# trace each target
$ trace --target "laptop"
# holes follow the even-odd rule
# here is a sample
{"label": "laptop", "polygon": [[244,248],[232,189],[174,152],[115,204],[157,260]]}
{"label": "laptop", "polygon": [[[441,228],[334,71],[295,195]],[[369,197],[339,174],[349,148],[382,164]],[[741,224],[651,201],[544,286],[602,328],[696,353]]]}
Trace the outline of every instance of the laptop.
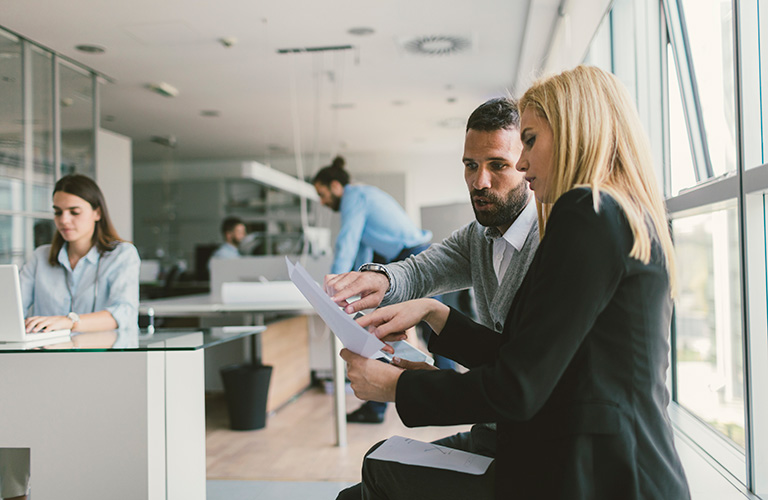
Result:
{"label": "laptop", "polygon": [[27,333],[25,328],[24,313],[22,309],[22,302],[18,267],[14,265],[0,265],[0,342],[26,343],[66,336],[70,335],[70,329],[32,333]]}

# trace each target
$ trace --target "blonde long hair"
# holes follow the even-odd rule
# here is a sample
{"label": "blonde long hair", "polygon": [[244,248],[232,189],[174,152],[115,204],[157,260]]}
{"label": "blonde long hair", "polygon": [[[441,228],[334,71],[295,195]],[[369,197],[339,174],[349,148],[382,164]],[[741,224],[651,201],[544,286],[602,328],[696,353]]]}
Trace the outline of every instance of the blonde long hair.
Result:
{"label": "blonde long hair", "polygon": [[[633,102],[626,89],[614,75],[595,67],[580,66],[559,74],[541,79],[525,92],[518,104],[521,114],[529,107],[548,122],[553,134],[553,169],[550,173],[547,191],[553,201],[572,188],[585,186],[591,188],[594,208],[599,211],[600,191],[610,194],[622,208],[630,226],[634,242],[629,256],[646,263],[650,262],[652,238],[648,223],[652,224],[663,252],[670,279],[671,291],[675,291],[675,274],[674,251],[668,225],[665,206],[654,175],[649,144]],[[554,202],[539,205],[540,236],[544,236],[546,223]]]}

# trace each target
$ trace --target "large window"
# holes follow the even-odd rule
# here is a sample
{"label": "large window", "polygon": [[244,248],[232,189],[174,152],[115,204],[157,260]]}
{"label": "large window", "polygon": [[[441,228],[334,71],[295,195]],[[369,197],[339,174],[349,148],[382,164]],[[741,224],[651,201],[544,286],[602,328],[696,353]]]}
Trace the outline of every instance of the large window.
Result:
{"label": "large window", "polygon": [[743,449],[745,444],[744,419],[742,339],[737,205],[733,199],[720,208],[697,215],[675,218],[672,223],[678,266],[678,289],[675,304],[675,346],[677,365],[676,376],[677,401]]}
{"label": "large window", "polygon": [[680,82],[676,71],[675,56],[671,44],[667,44],[668,64],[668,88],[669,104],[668,108],[669,130],[669,147],[670,165],[674,166],[670,171],[669,177],[670,181],[670,192],[676,194],[687,188],[694,186],[697,182],[685,114],[680,88]]}
{"label": "large window", "polygon": [[703,125],[705,144],[712,170],[711,175],[717,176],[736,170],[736,124],[735,111],[733,45],[733,16],[731,0],[679,0],[681,28],[685,29],[683,34],[687,35],[686,46],[690,53],[689,68],[694,91],[697,95],[696,117]]}
{"label": "large window", "polygon": [[766,211],[763,194],[768,190],[768,168],[763,164],[766,115],[763,101],[766,85],[761,67],[768,63],[760,33],[766,33],[758,0],[735,2],[719,0],[663,0],[667,40],[667,173],[666,191],[678,261],[680,287],[675,305],[673,389],[676,423],[715,462],[754,493],[766,493],[768,486],[768,397],[764,388],[768,384],[766,328],[766,305],[768,301],[766,267]]}
{"label": "large window", "polygon": [[673,397],[669,413],[680,435],[695,446],[700,456],[746,498],[752,492],[768,497],[768,315],[768,164],[768,6],[764,0],[615,0],[587,54],[586,62],[610,69],[633,91],[650,139],[667,202],[678,265],[678,284],[672,328],[670,386]]}

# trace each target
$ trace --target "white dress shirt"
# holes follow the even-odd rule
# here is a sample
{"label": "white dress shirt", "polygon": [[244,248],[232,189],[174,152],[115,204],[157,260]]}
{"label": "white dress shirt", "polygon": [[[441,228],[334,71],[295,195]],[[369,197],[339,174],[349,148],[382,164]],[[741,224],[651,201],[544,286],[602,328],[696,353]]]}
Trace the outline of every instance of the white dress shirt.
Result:
{"label": "white dress shirt", "polygon": [[508,268],[514,253],[522,248],[528,236],[533,220],[537,218],[536,204],[532,196],[530,201],[506,232],[500,237],[495,239],[493,245],[493,264],[498,283],[500,283]]}

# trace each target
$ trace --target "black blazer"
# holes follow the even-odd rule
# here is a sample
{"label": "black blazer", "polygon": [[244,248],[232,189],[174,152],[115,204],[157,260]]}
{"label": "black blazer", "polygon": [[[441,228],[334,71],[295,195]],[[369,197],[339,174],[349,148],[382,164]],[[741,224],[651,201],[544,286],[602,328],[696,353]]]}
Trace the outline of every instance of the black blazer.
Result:
{"label": "black blazer", "polygon": [[397,409],[405,425],[414,426],[498,422],[496,469],[496,497],[506,499],[673,500],[690,498],[687,482],[673,442],[673,434],[666,410],[669,398],[665,383],[669,349],[668,338],[671,309],[669,282],[659,245],[654,243],[651,262],[646,265],[628,256],[633,242],[631,231],[619,205],[608,194],[601,194],[599,213],[594,212],[591,189],[579,188],[564,194],[553,207],[545,235],[510,309],[502,334],[495,333],[452,310],[444,330],[430,342],[430,350],[452,358],[471,369],[463,374],[451,371],[406,371],[399,378],[396,395]]}

